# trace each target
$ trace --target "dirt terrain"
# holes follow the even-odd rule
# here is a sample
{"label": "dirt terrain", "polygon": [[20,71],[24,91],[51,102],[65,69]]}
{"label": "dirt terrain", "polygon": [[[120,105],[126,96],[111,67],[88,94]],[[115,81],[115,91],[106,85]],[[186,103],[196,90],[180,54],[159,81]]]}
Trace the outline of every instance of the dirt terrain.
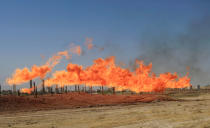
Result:
{"label": "dirt terrain", "polygon": [[86,93],[78,93],[74,92],[76,93],[59,94],[53,95],[48,94],[46,95],[40,95],[36,98],[35,99],[33,95],[27,96],[15,96],[11,95],[3,96],[0,97],[0,113],[9,112],[32,111],[30,110],[43,110],[71,108],[91,107],[104,106],[115,105],[126,104],[130,104],[140,102],[146,103],[158,101],[172,101],[177,100],[179,99],[172,98],[165,95],[155,94],[151,94],[131,95],[111,95],[91,94],[93,95]]}
{"label": "dirt terrain", "polygon": [[[160,95],[151,95],[151,94],[127,96],[98,95],[94,95],[90,98],[87,94],[80,94],[74,93],[72,94],[65,94],[58,96],[43,96],[36,99],[37,101],[31,102],[29,105],[28,102],[24,102],[17,104],[12,107],[10,104],[16,103],[17,101],[21,100],[9,98],[6,103],[5,98],[1,98],[0,128],[9,128],[7,127],[16,128],[88,128],[210,128],[210,94],[207,93],[194,96],[190,96],[184,97],[182,96],[178,97],[182,100],[174,100],[177,98],[169,98],[168,96]],[[32,97],[20,97],[27,101],[32,101],[35,99]],[[60,104],[65,102],[69,97],[72,101],[67,104]],[[1,107],[7,105],[8,109]],[[79,104],[73,105],[72,102],[75,102]],[[80,99],[85,97],[88,99],[82,100]],[[48,103],[55,103],[52,105],[48,105]],[[21,104],[26,106],[19,107]],[[33,106],[35,103],[35,107]]]}

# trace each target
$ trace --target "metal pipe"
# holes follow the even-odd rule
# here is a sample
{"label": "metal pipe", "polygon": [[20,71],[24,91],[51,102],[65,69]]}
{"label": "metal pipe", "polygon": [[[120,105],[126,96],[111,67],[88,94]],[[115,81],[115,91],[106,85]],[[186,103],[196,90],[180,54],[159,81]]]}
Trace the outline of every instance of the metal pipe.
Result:
{"label": "metal pipe", "polygon": [[56,94],[60,93],[59,92],[58,87],[58,85],[56,85],[56,89],[54,90],[56,90]]}
{"label": "metal pipe", "polygon": [[90,91],[90,92],[92,96],[92,86],[89,87]]}
{"label": "metal pipe", "polygon": [[32,80],[30,80],[30,88],[32,88]]}
{"label": "metal pipe", "polygon": [[197,85],[197,90],[200,90],[200,85]]}
{"label": "metal pipe", "polygon": [[33,94],[35,94],[36,88],[35,90],[36,85],[35,87],[35,82],[33,82]]}
{"label": "metal pipe", "polygon": [[81,86],[77,85],[78,89],[77,89],[80,94],[80,87]]}
{"label": "metal pipe", "polygon": [[37,98],[37,94],[38,94],[37,90],[37,86],[35,86],[35,98]]}
{"label": "metal pipe", "polygon": [[75,85],[75,92],[77,92],[77,85]]}
{"label": "metal pipe", "polygon": [[65,93],[69,92],[68,91],[68,89],[66,85],[65,87]]}
{"label": "metal pipe", "polygon": [[84,91],[86,94],[86,85],[84,85]]}
{"label": "metal pipe", "polygon": [[0,85],[0,97],[1,95],[1,83]]}
{"label": "metal pipe", "polygon": [[44,95],[45,91],[45,82],[43,78],[42,83],[42,92]]}
{"label": "metal pipe", "polygon": [[20,94],[20,90],[18,90],[18,96],[20,96],[21,92]]}
{"label": "metal pipe", "polygon": [[47,87],[48,93],[51,93],[51,87]]}
{"label": "metal pipe", "polygon": [[102,96],[104,93],[104,89],[102,84],[101,89]]}
{"label": "metal pipe", "polygon": [[115,87],[112,87],[113,94],[115,95]]}
{"label": "metal pipe", "polygon": [[13,88],[13,94],[16,94],[16,85],[14,83]]}
{"label": "metal pipe", "polygon": [[52,96],[53,94],[53,87],[50,87],[50,92]]}
{"label": "metal pipe", "polygon": [[0,85],[0,97],[1,95],[1,83]]}

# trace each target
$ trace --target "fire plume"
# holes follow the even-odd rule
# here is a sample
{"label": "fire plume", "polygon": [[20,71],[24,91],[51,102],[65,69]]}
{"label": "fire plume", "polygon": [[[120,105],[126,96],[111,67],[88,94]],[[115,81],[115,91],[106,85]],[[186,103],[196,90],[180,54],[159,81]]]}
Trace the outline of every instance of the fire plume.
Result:
{"label": "fire plume", "polygon": [[19,84],[24,83],[35,78],[39,76],[40,78],[44,78],[46,74],[47,73],[51,71],[51,69],[48,65],[36,66],[38,65],[33,65],[30,72],[30,69],[26,68],[26,67],[22,69],[19,69],[19,68],[15,70],[14,75],[13,73],[12,78],[9,78],[5,81],[10,85],[15,84]]}
{"label": "fire plume", "polygon": [[35,89],[33,88],[23,88],[19,91],[22,93],[32,94],[30,93]]}
{"label": "fire plume", "polygon": [[92,46],[94,46],[92,42],[94,40],[91,38],[86,38],[85,45],[89,51],[90,50],[94,47]]}
{"label": "fire plume", "polygon": [[80,85],[97,86],[101,85],[110,87],[114,87],[124,89],[128,89],[132,91],[139,92],[150,92],[155,91],[157,92],[162,91],[167,88],[182,88],[190,86],[190,79],[187,75],[183,77],[178,77],[177,73],[171,74],[173,73],[165,73],[158,75],[157,77],[155,73],[151,72],[152,66],[152,62],[148,65],[144,65],[143,61],[138,61],[136,62],[138,65],[137,69],[133,72],[128,69],[125,69],[120,67],[115,64],[115,58],[116,57],[112,56],[105,59],[99,58],[95,60],[93,65],[83,69],[83,66],[75,64],[69,63],[66,70],[58,71],[54,72],[52,77],[45,81],[46,85],[51,86],[55,84],[57,84],[61,86],[66,85],[73,85],[77,84]]}
{"label": "fire plume", "polygon": [[71,59],[71,55],[68,54],[68,51],[62,51],[57,53],[59,54],[57,55],[61,56],[65,56],[67,60]]}
{"label": "fire plume", "polygon": [[73,43],[71,44],[70,45],[70,52],[78,55],[79,57],[81,55],[82,51],[81,47],[78,45],[74,45]]}
{"label": "fire plume", "polygon": [[17,68],[13,74],[11,78],[7,78],[6,81],[9,85],[11,85],[16,84],[16,85],[24,83],[28,81],[36,78],[39,77],[42,79],[44,79],[44,78],[48,72],[51,72],[52,68],[59,63],[62,58],[62,56],[66,56],[64,57],[69,58],[71,57],[69,56],[67,51],[61,51],[63,52],[59,52],[55,55],[48,59],[48,60],[45,64],[40,66],[34,65],[30,69],[26,67],[22,69]]}
{"label": "fire plume", "polygon": [[[167,88],[182,88],[190,86],[190,79],[187,73],[185,76],[181,77],[176,73],[170,73],[168,72],[157,75],[151,71],[152,69],[152,63],[145,65],[142,61],[136,60],[136,67],[134,72],[126,68],[123,68],[115,64],[115,58],[116,57],[112,56],[104,59],[103,58],[99,58],[93,61],[93,65],[89,66],[85,68],[81,65],[70,63],[67,65],[66,70],[56,71],[53,73],[51,78],[49,78],[45,81],[45,85],[50,86],[54,85],[58,85],[62,86],[67,85],[71,86],[72,85],[102,86],[112,87],[116,87],[116,89],[128,89],[132,91],[139,92],[153,92],[151,91],[159,92],[164,90]],[[82,50],[79,45],[70,44],[70,50],[63,51],[56,53],[53,57],[49,58],[45,64],[41,66],[33,65],[31,69],[27,68],[20,69],[16,69],[12,77],[7,79],[6,81],[9,85],[16,84],[21,84],[38,77],[42,78],[43,80],[47,73],[52,71],[52,68],[59,63],[62,58],[70,59],[72,56],[68,54],[70,52],[81,56]],[[88,49],[92,49],[94,45],[92,43],[92,38],[87,38],[85,44]],[[20,91],[27,93],[31,93],[32,89],[25,89],[25,88]],[[119,64],[124,67],[125,66],[124,62]]]}

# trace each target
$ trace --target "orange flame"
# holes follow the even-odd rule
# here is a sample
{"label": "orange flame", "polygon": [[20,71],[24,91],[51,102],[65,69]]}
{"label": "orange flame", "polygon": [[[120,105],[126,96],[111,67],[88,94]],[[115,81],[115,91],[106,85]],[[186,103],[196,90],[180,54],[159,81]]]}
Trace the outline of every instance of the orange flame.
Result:
{"label": "orange flame", "polygon": [[7,78],[6,82],[10,85],[17,84],[15,85],[20,84],[26,82],[35,78],[39,76],[40,78],[44,78],[46,74],[46,73],[51,71],[51,68],[48,66],[47,65],[39,66],[34,65],[33,67],[32,65],[31,71],[27,68],[26,67],[22,69],[16,69],[15,73],[12,76],[12,78]]}
{"label": "orange flame", "polygon": [[23,88],[19,91],[22,93],[32,94],[30,93],[35,89],[33,88]]}
{"label": "orange flame", "polygon": [[63,52],[58,52],[58,55],[61,56],[65,56],[67,60],[71,59],[71,55],[68,54],[68,51],[61,51]]}
{"label": "orange flame", "polygon": [[[51,86],[55,84],[62,86],[67,85],[82,85],[84,84],[88,86],[97,86],[101,85],[111,87],[116,87],[117,90],[128,89],[132,91],[139,92],[143,92],[162,91],[167,88],[182,88],[190,86],[190,79],[187,74],[182,77],[178,76],[176,72],[172,74],[173,73],[163,73],[158,76],[157,77],[155,73],[151,72],[152,68],[152,62],[148,65],[144,65],[143,61],[136,60],[137,67],[134,72],[128,69],[122,68],[115,64],[115,58],[116,57],[112,56],[105,59],[99,58],[94,60],[94,64],[88,67],[84,68],[80,65],[69,63],[67,66],[66,70],[57,71],[52,74],[52,78],[48,78],[45,82],[46,86]],[[48,59],[47,63],[41,66],[33,65],[31,69],[27,68],[20,69],[16,69],[14,73],[11,78],[7,78],[6,82],[10,85],[15,84],[20,84],[28,81],[38,77],[42,78],[43,80],[47,73],[52,71],[52,68],[59,63],[64,55],[66,59],[70,59],[72,55],[69,55],[69,52],[74,53],[81,56],[82,51],[81,47],[77,45],[71,44],[69,51],[63,51],[59,52],[52,57]],[[91,38],[87,38],[85,43],[88,49],[91,49],[93,46]],[[32,89],[27,89],[25,88],[20,91],[31,94]],[[123,62],[119,64],[124,66]]]}
{"label": "orange flame", "polygon": [[35,78],[40,77],[42,80],[45,77],[48,72],[51,72],[52,68],[59,63],[62,58],[62,56],[66,56],[66,58],[67,58],[71,57],[69,56],[67,51],[62,51],[64,52],[58,52],[57,54],[50,58],[49,59],[46,63],[46,64],[40,66],[34,65],[31,67],[31,71],[30,69],[26,67],[22,69],[16,69],[11,78],[7,78],[6,81],[9,85],[18,84],[24,83]]}
{"label": "orange flame", "polygon": [[90,50],[93,48],[93,42],[92,44],[93,39],[91,38],[86,38],[85,45],[89,51]]}
{"label": "orange flame", "polygon": [[139,92],[163,91],[166,88],[181,88],[185,87],[190,86],[190,79],[187,75],[183,77],[178,77],[177,73],[171,74],[173,73],[164,73],[157,76],[153,73],[151,72],[152,66],[152,64],[147,65],[147,66],[143,64],[143,62],[137,60],[138,68],[133,72],[127,69],[124,69],[120,67],[115,65],[115,56],[114,58],[113,56],[105,59],[100,58],[95,60],[93,65],[83,69],[83,67],[79,65],[70,63],[67,67],[67,70],[57,71],[53,74],[53,77],[45,81],[46,85],[50,86],[56,84],[61,85],[59,86],[68,85],[73,85],[77,84],[81,85],[83,84],[91,86],[99,86],[97,85],[110,86],[115,87],[119,89],[128,89],[132,91]]}
{"label": "orange flame", "polygon": [[70,45],[70,52],[71,52],[78,55],[79,57],[81,55],[82,51],[81,47],[78,45],[75,46],[72,42]]}

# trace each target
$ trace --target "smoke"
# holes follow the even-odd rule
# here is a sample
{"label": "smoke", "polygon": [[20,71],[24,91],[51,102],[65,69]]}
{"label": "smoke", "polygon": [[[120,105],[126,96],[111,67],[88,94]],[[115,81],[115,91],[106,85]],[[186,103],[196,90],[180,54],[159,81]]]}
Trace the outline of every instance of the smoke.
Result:
{"label": "smoke", "polygon": [[[143,60],[147,63],[152,62],[154,66],[153,71],[157,72],[156,73],[168,71],[169,72],[174,72],[176,71],[184,75],[185,72],[187,72],[186,67],[189,67],[189,71],[192,81],[192,85],[203,84],[208,84],[210,77],[210,69],[208,65],[210,61],[210,18],[209,16],[207,16],[198,21],[193,22],[189,25],[184,33],[175,36],[168,33],[160,32],[162,33],[155,33],[153,36],[153,32],[148,33],[150,34],[145,34],[140,43],[140,50],[141,52],[138,59]],[[135,65],[131,62],[131,66],[135,67]]]}

